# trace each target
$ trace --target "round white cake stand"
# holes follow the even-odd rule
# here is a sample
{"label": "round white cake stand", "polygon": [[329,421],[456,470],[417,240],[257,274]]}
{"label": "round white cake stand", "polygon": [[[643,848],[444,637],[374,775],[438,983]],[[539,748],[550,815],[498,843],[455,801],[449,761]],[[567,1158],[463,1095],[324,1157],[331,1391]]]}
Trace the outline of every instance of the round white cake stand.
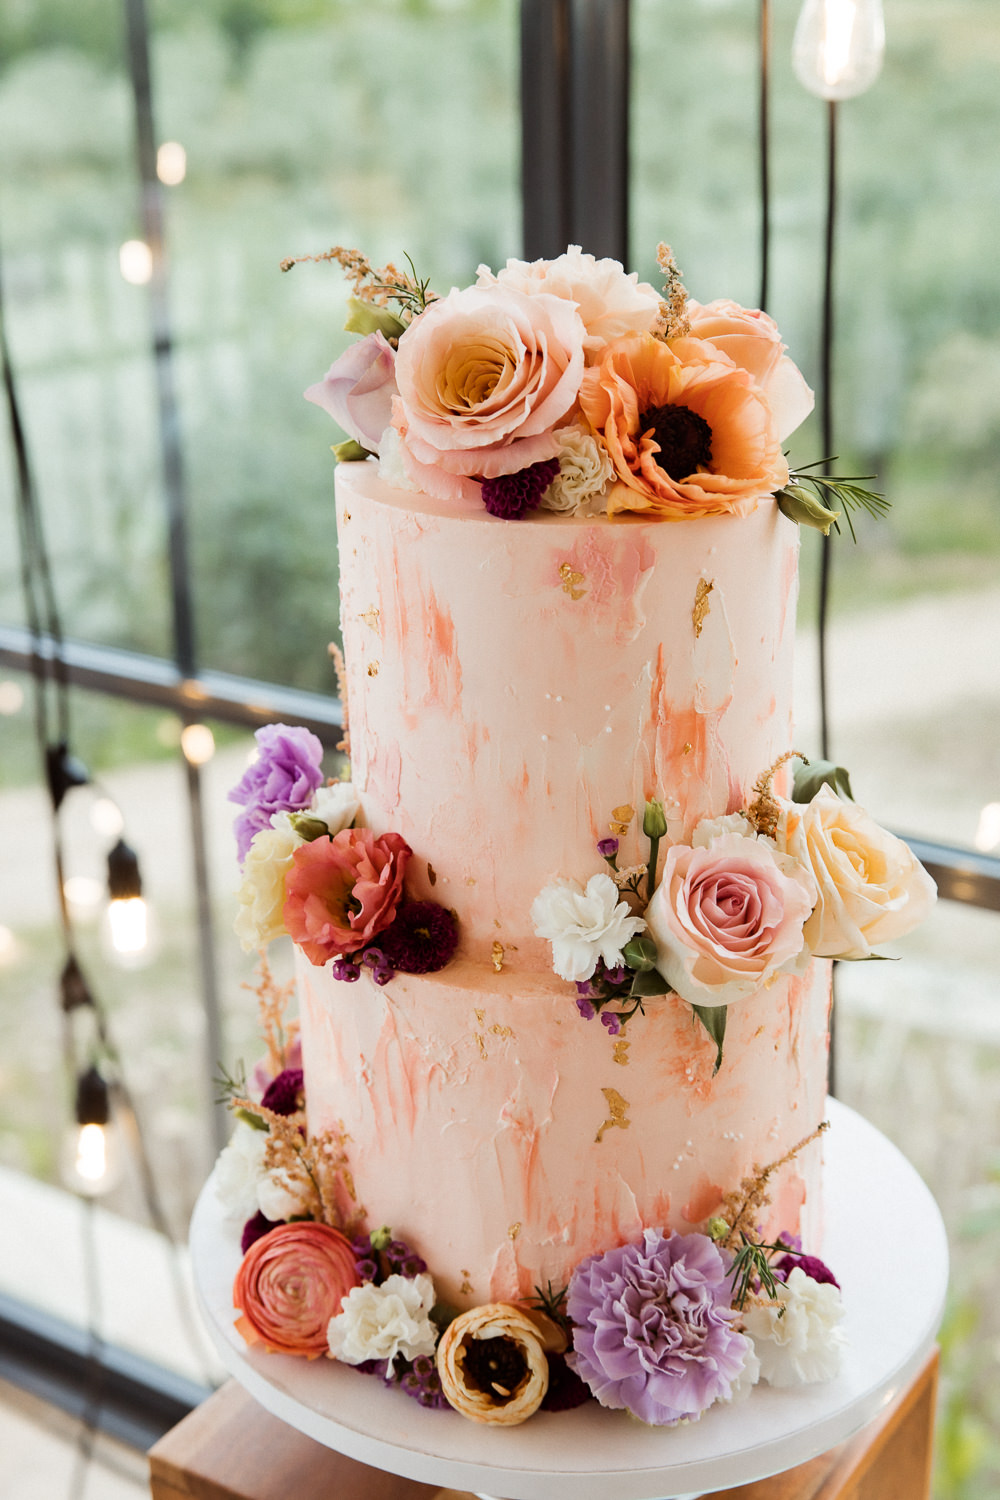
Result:
{"label": "round white cake stand", "polygon": [[210,1181],[200,1196],[191,1225],[191,1250],[198,1296],[212,1340],[226,1369],[270,1412],[320,1443],[376,1468],[444,1487],[518,1500],[686,1500],[783,1472],[840,1443],[876,1417],[909,1384],[930,1351],[940,1319],[947,1282],[947,1243],[939,1212],[925,1184],[897,1149],[871,1125],[844,1105],[829,1101],[831,1129],[825,1138],[823,1259],[835,1270],[843,1290],[848,1347],[840,1376],[828,1383],[777,1390],[760,1384],[743,1403],[714,1406],[698,1422],[667,1429],[648,1427],[591,1402],[571,1412],[538,1414],[522,1426],[496,1429],[465,1421],[453,1412],[428,1410],[372,1377],[330,1360],[309,1361],[247,1348],[233,1327],[232,1282],[241,1257],[236,1229],[225,1223]]}

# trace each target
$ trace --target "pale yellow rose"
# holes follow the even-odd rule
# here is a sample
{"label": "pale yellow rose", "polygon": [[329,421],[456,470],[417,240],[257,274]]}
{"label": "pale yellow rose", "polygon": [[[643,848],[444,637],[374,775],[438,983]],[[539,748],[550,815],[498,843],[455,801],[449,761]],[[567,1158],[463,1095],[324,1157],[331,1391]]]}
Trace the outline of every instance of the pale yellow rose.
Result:
{"label": "pale yellow rose", "polygon": [[879,826],[862,807],[838,797],[830,787],[824,785],[808,805],[785,804],[784,849],[812,873],[819,892],[817,904],[803,931],[808,948],[817,956],[862,959],[870,957],[876,945],[895,940],[912,930],[927,915],[937,895],[931,879],[905,843]]}
{"label": "pale yellow rose", "polygon": [[283,909],[285,900],[285,877],[295,849],[304,841],[291,826],[286,815],[279,815],[271,827],[260,830],[254,837],[244,863],[242,881],[236,896],[240,904],[234,927],[244,950],[250,952],[256,951],[284,933]]}

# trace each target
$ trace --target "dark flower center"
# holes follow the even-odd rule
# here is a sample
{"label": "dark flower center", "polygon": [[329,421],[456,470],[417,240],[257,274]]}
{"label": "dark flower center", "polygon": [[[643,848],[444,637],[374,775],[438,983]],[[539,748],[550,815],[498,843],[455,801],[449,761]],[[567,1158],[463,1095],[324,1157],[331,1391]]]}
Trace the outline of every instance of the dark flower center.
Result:
{"label": "dark flower center", "polygon": [[642,413],[639,420],[640,431],[644,434],[650,431],[661,451],[653,455],[657,464],[673,480],[680,481],[697,472],[708,469],[712,456],[712,431],[707,421],[693,410],[681,405],[669,405],[652,408]]}
{"label": "dark flower center", "polygon": [[528,1373],[527,1361],[519,1344],[511,1338],[501,1336],[487,1339],[469,1339],[465,1345],[464,1370],[469,1383],[501,1404],[511,1399]]}

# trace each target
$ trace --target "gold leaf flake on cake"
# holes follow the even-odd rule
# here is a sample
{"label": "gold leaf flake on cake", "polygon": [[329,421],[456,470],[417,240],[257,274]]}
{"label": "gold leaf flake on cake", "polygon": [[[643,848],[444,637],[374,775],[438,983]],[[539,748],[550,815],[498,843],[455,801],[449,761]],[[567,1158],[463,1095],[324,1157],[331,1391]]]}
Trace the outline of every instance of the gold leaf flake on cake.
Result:
{"label": "gold leaf flake on cake", "polygon": [[562,590],[576,601],[585,596],[586,590],[579,587],[584,581],[584,574],[574,569],[568,561],[561,564],[559,568],[559,575],[562,581]]}
{"label": "gold leaf flake on cake", "polygon": [[465,1295],[471,1295],[474,1290],[470,1279],[468,1271],[462,1270],[461,1273],[463,1280],[460,1287],[460,1294]]}
{"label": "gold leaf flake on cake", "polygon": [[498,973],[503,971],[505,949],[503,944],[496,939],[492,944],[491,957],[494,970]]}
{"label": "gold leaf flake on cake", "polygon": [[701,578],[697,585],[694,604],[692,612],[692,619],[695,637],[700,637],[705,621],[710,609],[709,596],[714,587],[714,581]]}
{"label": "gold leaf flake on cake", "polygon": [[373,661],[368,664],[367,671],[367,675],[370,677],[374,677],[378,675],[379,671],[379,661]]}
{"label": "gold leaf flake on cake", "polygon": [[632,805],[625,804],[613,808],[608,826],[613,836],[622,837],[627,833],[629,825],[636,814]]}
{"label": "gold leaf flake on cake", "polygon": [[610,1115],[600,1127],[594,1140],[599,1144],[607,1130],[616,1127],[623,1129],[629,1128],[631,1122],[627,1117],[627,1112],[630,1106],[628,1101],[614,1088],[602,1088],[602,1092],[606,1099]]}
{"label": "gold leaf flake on cake", "polygon": [[509,1238],[513,1241],[517,1239],[521,1231],[522,1225],[521,1221],[518,1221],[510,1225],[507,1232]]}
{"label": "gold leaf flake on cake", "polygon": [[691,754],[693,749],[691,742],[686,742],[682,748],[682,753],[685,755]]}
{"label": "gold leaf flake on cake", "polygon": [[380,615],[380,611],[377,607],[373,606],[364,612],[360,613],[359,618],[362,622],[367,624],[373,631],[377,632]]}
{"label": "gold leaf flake on cake", "polygon": [[498,1023],[494,1023],[489,1029],[491,1034],[495,1035],[503,1039],[515,1039],[515,1034],[513,1030],[510,1026],[502,1025]]}
{"label": "gold leaf flake on cake", "polygon": [[475,1015],[478,1022],[481,1026],[485,1024],[485,1010],[477,1008],[475,1011]]}
{"label": "gold leaf flake on cake", "polygon": [[486,1047],[485,1036],[481,1033],[474,1033],[482,1060],[488,1060],[488,1055]]}
{"label": "gold leaf flake on cake", "polygon": [[630,1043],[628,1039],[624,1037],[620,1037],[614,1042],[613,1055],[613,1060],[616,1064],[627,1065],[629,1061],[628,1052]]}

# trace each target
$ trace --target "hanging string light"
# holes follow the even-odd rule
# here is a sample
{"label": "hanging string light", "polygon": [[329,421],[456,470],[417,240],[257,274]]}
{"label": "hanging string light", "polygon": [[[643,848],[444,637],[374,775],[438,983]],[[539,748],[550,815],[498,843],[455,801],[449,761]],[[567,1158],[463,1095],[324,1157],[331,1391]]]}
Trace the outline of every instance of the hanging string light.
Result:
{"label": "hanging string light", "polygon": [[796,75],[807,90],[828,101],[839,101],[858,96],[873,84],[882,70],[885,48],[885,33],[882,0],[805,0],[794,34],[792,59]]}
{"label": "hanging string light", "polygon": [[92,1064],[78,1077],[75,1097],[74,1122],[67,1133],[62,1154],[62,1175],[68,1187],[87,1197],[95,1197],[110,1192],[120,1181],[122,1173],[122,1155],[119,1129],[114,1120],[109,1085],[96,1064]]}

